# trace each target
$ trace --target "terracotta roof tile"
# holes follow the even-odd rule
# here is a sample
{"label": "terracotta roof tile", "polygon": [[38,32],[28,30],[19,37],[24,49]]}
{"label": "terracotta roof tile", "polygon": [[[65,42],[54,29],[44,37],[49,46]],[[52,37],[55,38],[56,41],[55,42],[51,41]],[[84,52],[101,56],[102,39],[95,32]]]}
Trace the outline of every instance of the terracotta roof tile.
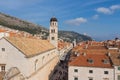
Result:
{"label": "terracotta roof tile", "polygon": [[62,41],[58,41],[58,48],[59,50],[64,48],[70,45],[70,43]]}
{"label": "terracotta roof tile", "polygon": [[12,44],[20,50],[28,57],[40,54],[41,53],[55,48],[49,41],[45,40],[35,39],[31,38],[19,37],[6,37],[8,38],[4,38],[6,39]]}
{"label": "terracotta roof tile", "polygon": [[109,53],[113,54],[118,53],[118,50],[115,50],[113,49],[114,50],[110,49],[112,50],[105,48],[107,47],[103,46],[98,45],[98,46],[89,45],[87,46],[89,47],[85,48],[86,45],[80,45],[76,46],[75,48],[73,48],[72,52],[86,53],[89,54],[105,54],[109,52]]}
{"label": "terracotta roof tile", "polygon": [[[85,55],[81,55],[74,58],[76,59],[74,59],[69,62],[69,66],[75,66],[88,67],[95,67],[108,68],[112,68],[112,67],[109,57],[105,55],[99,55],[101,54],[97,55],[99,54],[87,54]],[[92,59],[93,61],[93,63],[89,63],[89,61],[87,60]],[[108,62],[109,63],[105,63],[102,61],[107,60]]]}
{"label": "terracotta roof tile", "polygon": [[6,32],[6,30],[2,29],[0,29],[0,32]]}

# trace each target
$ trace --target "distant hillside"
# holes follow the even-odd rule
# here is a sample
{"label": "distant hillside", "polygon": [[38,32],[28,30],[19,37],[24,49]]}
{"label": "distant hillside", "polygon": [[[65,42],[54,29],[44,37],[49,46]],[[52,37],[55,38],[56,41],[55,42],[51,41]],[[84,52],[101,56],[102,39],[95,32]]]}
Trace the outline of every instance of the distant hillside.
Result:
{"label": "distant hillside", "polygon": [[[23,20],[17,19],[19,18],[13,17],[11,16],[0,12],[0,25],[2,25],[6,27],[14,29],[28,32],[32,34],[36,34],[40,35],[45,39],[48,37],[49,33],[48,29],[47,29],[40,25],[34,24]],[[59,38],[63,39],[67,41],[74,41],[72,40],[77,39],[77,41],[90,40],[92,40],[90,37],[86,36],[83,35],[72,31],[59,31]]]}
{"label": "distant hillside", "polygon": [[60,38],[66,41],[70,41],[70,42],[74,40],[75,38],[77,42],[82,41],[92,40],[92,38],[88,36],[83,35],[73,31],[59,31],[59,38]]}

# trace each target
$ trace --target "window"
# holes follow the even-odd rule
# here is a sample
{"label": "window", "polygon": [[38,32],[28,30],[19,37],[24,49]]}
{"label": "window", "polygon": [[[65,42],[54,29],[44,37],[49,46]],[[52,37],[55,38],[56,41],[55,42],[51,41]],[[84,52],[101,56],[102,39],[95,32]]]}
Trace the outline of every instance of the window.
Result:
{"label": "window", "polygon": [[93,70],[89,70],[89,73],[93,73]]}
{"label": "window", "polygon": [[5,66],[1,66],[1,71],[5,71]]}
{"label": "window", "polygon": [[48,54],[47,54],[48,56],[50,55]]}
{"label": "window", "polygon": [[44,63],[44,59],[45,57],[43,55],[42,59],[42,63]]}
{"label": "window", "polygon": [[104,64],[108,64],[109,62],[109,60],[105,59],[103,61]]}
{"label": "window", "polygon": [[91,78],[89,78],[89,80],[94,80]]}
{"label": "window", "polygon": [[53,29],[52,28],[51,33],[55,33],[55,30]]}
{"label": "window", "polygon": [[37,66],[38,58],[37,60],[36,58],[35,63],[35,72],[37,68]]}
{"label": "window", "polygon": [[104,74],[109,74],[108,71],[104,71]]}
{"label": "window", "polygon": [[89,80],[93,80],[93,78],[91,77],[89,77]]}
{"label": "window", "polygon": [[78,77],[74,77],[74,80],[78,80]]}
{"label": "window", "polygon": [[118,67],[118,70],[120,70],[120,67]]}
{"label": "window", "polygon": [[120,75],[119,74],[117,78],[119,79],[116,80],[120,80]]}
{"label": "window", "polygon": [[54,40],[54,37],[52,37],[52,40]]}
{"label": "window", "polygon": [[5,48],[2,48],[2,51],[5,51]]}
{"label": "window", "polygon": [[78,69],[74,69],[74,72],[78,72]]}
{"label": "window", "polygon": [[87,59],[87,60],[90,64],[94,63],[93,59]]}

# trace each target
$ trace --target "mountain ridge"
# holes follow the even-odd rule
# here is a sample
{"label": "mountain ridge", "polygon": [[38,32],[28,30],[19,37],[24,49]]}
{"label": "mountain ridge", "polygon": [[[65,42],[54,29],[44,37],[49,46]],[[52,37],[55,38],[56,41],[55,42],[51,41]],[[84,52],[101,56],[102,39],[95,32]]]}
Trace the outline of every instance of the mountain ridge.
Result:
{"label": "mountain ridge", "polygon": [[[43,39],[47,39],[47,38],[49,35],[49,29],[46,28],[41,25],[39,25],[23,20],[22,20],[18,18],[5,14],[0,12],[0,25],[2,25],[6,27],[22,31],[25,31],[34,35],[34,34],[41,35]],[[63,40],[71,42],[75,39],[79,42],[80,41],[92,40],[92,38],[88,36],[86,36],[82,34],[76,33],[78,32],[70,31],[61,31],[60,29],[59,34],[59,38],[63,39]]]}

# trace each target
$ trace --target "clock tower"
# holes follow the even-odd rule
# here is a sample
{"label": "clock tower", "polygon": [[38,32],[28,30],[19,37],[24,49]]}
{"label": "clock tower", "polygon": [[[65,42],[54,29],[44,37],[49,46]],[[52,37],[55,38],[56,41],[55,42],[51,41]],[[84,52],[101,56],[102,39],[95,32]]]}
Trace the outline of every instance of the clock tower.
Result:
{"label": "clock tower", "polygon": [[50,27],[49,31],[50,35],[49,33],[50,43],[53,44],[57,49],[58,45],[58,22],[56,18],[54,17],[53,16],[50,20]]}

